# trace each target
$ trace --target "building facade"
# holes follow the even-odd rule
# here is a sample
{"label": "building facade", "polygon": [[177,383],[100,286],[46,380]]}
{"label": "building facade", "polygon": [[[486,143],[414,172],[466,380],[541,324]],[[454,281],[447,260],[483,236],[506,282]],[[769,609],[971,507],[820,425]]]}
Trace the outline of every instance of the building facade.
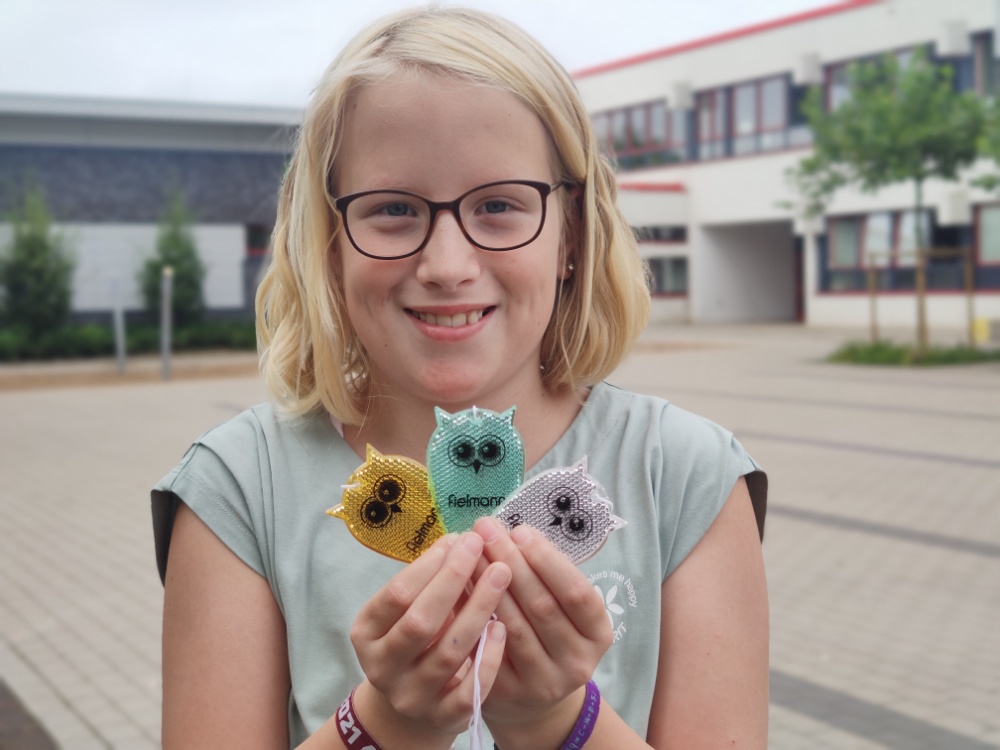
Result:
{"label": "building facade", "polygon": [[[917,222],[922,221],[933,250],[927,266],[927,315],[931,329],[965,329],[971,305],[976,318],[1000,319],[1000,195],[969,187],[967,183],[929,182],[925,188],[925,211],[915,216],[913,185],[900,184],[871,195],[847,188],[837,193],[821,221],[798,219],[789,204],[798,200],[787,180],[786,171],[810,153],[811,131],[799,108],[810,87],[822,86],[826,106],[834,107],[848,95],[848,65],[893,53],[902,64],[919,47],[937,64],[950,66],[956,89],[992,96],[1000,83],[998,32],[1000,5],[994,0],[852,0],[577,72],[575,77],[603,145],[618,163],[620,206],[639,234],[641,251],[651,265],[655,318],[672,322],[799,321],[822,326],[867,326],[870,318],[869,266],[875,266],[877,317],[882,325],[913,327],[916,317],[915,275]],[[966,270],[970,269],[975,294],[968,296]],[[965,177],[997,167],[981,163]],[[968,269],[962,252],[971,253]]]}
{"label": "building facade", "polygon": [[[206,305],[214,316],[251,316],[255,285],[274,224],[278,189],[302,113],[296,110],[149,102],[0,95],[0,217],[6,218],[20,204],[28,184],[41,188],[58,232],[64,237],[75,259],[72,308],[76,318],[106,319],[118,298],[127,313],[143,310],[137,277],[144,260],[154,252],[158,225],[172,192],[180,192],[194,217],[193,235],[207,271],[204,287]],[[5,245],[11,229],[0,222],[0,246]]]}

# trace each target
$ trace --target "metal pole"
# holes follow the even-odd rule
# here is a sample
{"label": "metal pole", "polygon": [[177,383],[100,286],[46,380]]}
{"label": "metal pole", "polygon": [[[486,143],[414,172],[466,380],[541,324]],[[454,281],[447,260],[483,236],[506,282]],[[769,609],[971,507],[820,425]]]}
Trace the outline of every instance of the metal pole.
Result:
{"label": "metal pole", "polygon": [[971,246],[965,248],[963,253],[965,284],[967,303],[969,348],[976,348],[975,327],[974,297],[975,293],[975,274],[973,250]]}
{"label": "metal pole", "polygon": [[120,280],[116,274],[112,279],[113,313],[113,324],[118,374],[124,374],[126,369],[125,323]]}
{"label": "metal pole", "polygon": [[172,311],[172,290],[173,268],[165,265],[162,271],[161,288],[161,342],[162,380],[170,380],[171,325]]}

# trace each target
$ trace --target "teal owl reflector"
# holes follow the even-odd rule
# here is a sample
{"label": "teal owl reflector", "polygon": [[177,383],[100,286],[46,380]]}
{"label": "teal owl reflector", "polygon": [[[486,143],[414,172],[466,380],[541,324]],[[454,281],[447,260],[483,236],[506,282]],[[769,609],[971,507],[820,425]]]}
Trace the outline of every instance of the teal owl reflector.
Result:
{"label": "teal owl reflector", "polygon": [[383,455],[369,445],[365,463],[355,471],[342,489],[342,503],[326,512],[343,520],[356,538],[371,549],[407,563],[415,559],[445,533],[470,531],[478,517],[494,515],[510,529],[522,523],[535,527],[577,564],[597,553],[612,531],[626,524],[612,512],[612,504],[597,481],[587,471],[586,457],[572,467],[549,469],[524,483],[524,445],[513,423],[515,408],[499,413],[475,407],[454,414],[435,407],[436,427],[427,446],[427,468],[407,457]]}
{"label": "teal owl reflector", "polygon": [[428,444],[427,459],[431,489],[447,531],[460,533],[471,529],[478,517],[492,514],[521,483],[524,470],[524,450],[522,440],[513,423],[515,409],[511,408],[501,414],[489,410],[473,408],[452,415],[439,408],[435,408],[437,426]]}

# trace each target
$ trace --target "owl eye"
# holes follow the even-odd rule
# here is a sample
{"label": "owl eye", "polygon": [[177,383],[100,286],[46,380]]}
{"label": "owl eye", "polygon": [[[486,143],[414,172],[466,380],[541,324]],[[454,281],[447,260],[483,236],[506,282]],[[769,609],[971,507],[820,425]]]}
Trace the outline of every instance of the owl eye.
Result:
{"label": "owl eye", "polygon": [[467,467],[471,465],[476,458],[476,447],[472,438],[465,435],[461,435],[451,440],[448,447],[448,454],[452,463],[462,467]]}
{"label": "owl eye", "polygon": [[490,435],[480,439],[478,446],[478,456],[483,465],[490,466],[496,466],[503,460],[505,453],[505,447],[503,442],[500,438]]}
{"label": "owl eye", "polygon": [[387,525],[391,519],[393,514],[393,509],[389,504],[377,499],[370,499],[365,504],[362,510],[362,518],[367,525],[377,528]]}
{"label": "owl eye", "polygon": [[382,502],[390,504],[396,504],[400,502],[405,495],[405,484],[398,478],[392,475],[387,475],[380,478],[377,483],[375,489],[375,495]]}
{"label": "owl eye", "polygon": [[592,527],[592,518],[588,512],[581,510],[577,510],[574,514],[567,518],[561,526],[562,532],[566,537],[573,541],[581,541],[589,537]]}
{"label": "owl eye", "polygon": [[567,487],[558,487],[550,492],[547,497],[547,501],[550,512],[558,516],[564,515],[578,504],[578,497],[575,491]]}

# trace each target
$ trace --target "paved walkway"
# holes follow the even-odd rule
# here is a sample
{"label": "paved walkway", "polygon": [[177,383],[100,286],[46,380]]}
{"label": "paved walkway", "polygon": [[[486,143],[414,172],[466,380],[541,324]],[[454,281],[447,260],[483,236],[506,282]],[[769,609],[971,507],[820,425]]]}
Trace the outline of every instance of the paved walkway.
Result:
{"label": "paved walkway", "polygon": [[[1000,745],[1000,365],[906,370],[832,366],[819,361],[842,336],[792,327],[694,327],[660,330],[647,335],[612,380],[631,388],[664,395],[733,429],[771,475],[771,502],[765,546],[772,610],[772,686],[771,749],[822,749],[977,750]],[[155,748],[159,743],[161,589],[153,560],[147,490],[179,457],[192,437],[264,397],[258,380],[250,375],[94,386],[114,376],[112,362],[95,381],[46,381],[46,388],[4,390],[5,367],[0,375],[0,750],[44,750],[51,746],[41,731],[10,730],[21,705],[62,748]]]}

